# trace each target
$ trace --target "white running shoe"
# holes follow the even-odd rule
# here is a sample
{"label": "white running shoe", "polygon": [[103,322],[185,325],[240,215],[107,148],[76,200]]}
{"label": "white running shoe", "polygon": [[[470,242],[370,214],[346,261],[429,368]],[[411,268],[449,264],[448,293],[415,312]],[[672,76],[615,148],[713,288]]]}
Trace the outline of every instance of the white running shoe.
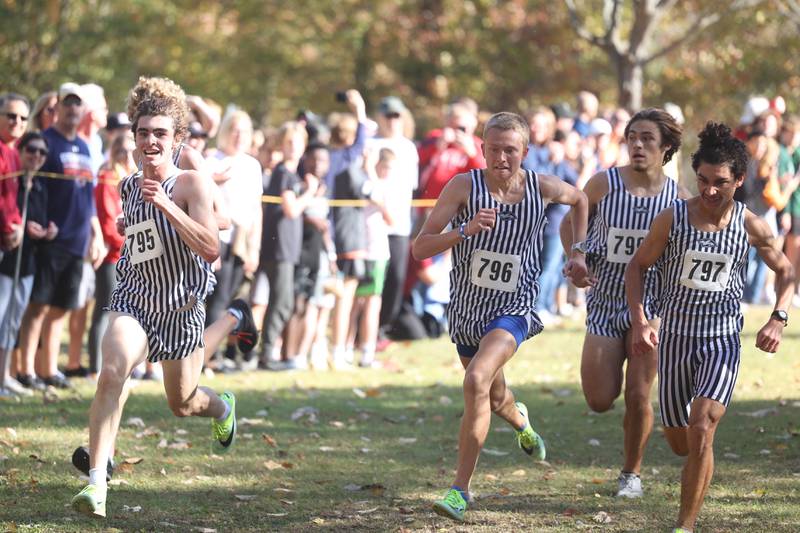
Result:
{"label": "white running shoe", "polygon": [[618,490],[616,494],[617,497],[635,498],[639,498],[643,496],[643,491],[640,476],[632,473],[621,472],[618,478]]}

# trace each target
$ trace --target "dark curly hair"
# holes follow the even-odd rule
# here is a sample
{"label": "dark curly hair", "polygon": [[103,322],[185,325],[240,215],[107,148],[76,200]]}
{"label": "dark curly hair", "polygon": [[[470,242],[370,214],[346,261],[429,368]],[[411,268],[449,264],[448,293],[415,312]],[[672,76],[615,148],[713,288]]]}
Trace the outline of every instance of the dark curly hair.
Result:
{"label": "dark curly hair", "polygon": [[745,175],[749,159],[748,152],[745,143],[734,137],[730,128],[724,124],[709,121],[698,136],[700,143],[697,151],[692,154],[692,168],[696,172],[702,163],[714,165],[728,165],[734,178],[738,180]]}
{"label": "dark curly hair", "polygon": [[647,108],[637,112],[628,122],[624,131],[626,140],[631,126],[638,121],[647,120],[656,124],[659,129],[661,136],[661,146],[669,145],[670,147],[664,154],[662,165],[670,161],[681,145],[682,125],[678,124],[674,117],[664,110],[659,108]]}

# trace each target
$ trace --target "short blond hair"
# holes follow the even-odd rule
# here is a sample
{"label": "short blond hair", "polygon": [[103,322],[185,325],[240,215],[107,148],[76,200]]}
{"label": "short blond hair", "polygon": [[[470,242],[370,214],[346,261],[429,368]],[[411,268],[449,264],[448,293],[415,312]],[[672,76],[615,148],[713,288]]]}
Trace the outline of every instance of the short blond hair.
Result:
{"label": "short blond hair", "polygon": [[140,77],[137,83],[130,92],[127,101],[127,111],[132,123],[132,129],[135,133],[139,118],[143,116],[166,116],[172,119],[176,139],[181,140],[187,133],[189,111],[186,101],[186,95],[182,88],[170,79],[157,77]]}
{"label": "short blond hair", "polygon": [[219,130],[217,134],[217,145],[219,149],[225,151],[227,147],[231,131],[235,123],[243,123],[249,132],[252,143],[253,131],[253,127],[252,120],[248,114],[242,110],[235,110],[235,111],[228,113],[223,119],[219,127]]}
{"label": "short blond hair", "polygon": [[507,131],[511,130],[520,134],[524,141],[523,148],[528,147],[530,132],[529,125],[523,117],[517,114],[509,112],[500,112],[492,115],[486,123],[483,134],[484,140],[491,129],[495,129],[503,131]]}

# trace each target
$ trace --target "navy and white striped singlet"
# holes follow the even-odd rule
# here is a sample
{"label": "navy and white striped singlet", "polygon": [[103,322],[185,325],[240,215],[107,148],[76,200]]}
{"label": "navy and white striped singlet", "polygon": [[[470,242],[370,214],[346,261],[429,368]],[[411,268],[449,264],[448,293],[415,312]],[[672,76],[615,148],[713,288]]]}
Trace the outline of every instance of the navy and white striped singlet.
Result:
{"label": "navy and white striped singlet", "polygon": [[[139,180],[142,175],[141,170],[121,181],[120,190],[127,236],[121,250],[121,255],[116,267],[117,285],[111,297],[110,309],[132,307],[143,312],[161,312],[174,311],[185,307],[194,301],[202,303],[214,282],[214,276],[210,264],[189,248],[180,237],[165,215],[152,204],[143,200]],[[161,185],[168,197],[172,198],[179,170],[174,167],[171,174]],[[162,248],[160,255],[146,259],[136,264],[136,259],[156,254],[159,241]],[[129,231],[138,227],[141,231]]]}
{"label": "navy and white striped singlet", "polygon": [[661,272],[664,284],[660,305],[662,331],[693,337],[712,337],[740,333],[743,324],[740,303],[745,283],[747,256],[749,245],[745,224],[745,205],[735,200],[730,221],[726,227],[716,232],[701,231],[692,226],[688,217],[687,200],[676,200],[673,209],[673,218],[666,250],[657,264]]}
{"label": "navy and white striped singlet", "polygon": [[[632,195],[626,188],[621,174],[617,166],[607,170],[608,192],[598,204],[595,213],[590,220],[587,238],[587,265],[598,280],[597,285],[590,290],[594,296],[600,296],[604,299],[615,299],[625,302],[624,273],[627,265],[649,230],[653,220],[662,210],[672,205],[678,194],[678,187],[674,180],[667,178],[662,189],[657,195],[642,197]],[[658,293],[657,273],[649,269],[645,279],[645,294],[648,299]]]}
{"label": "navy and white striped singlet", "polygon": [[453,218],[452,224],[454,228],[474,217],[482,207],[498,209],[495,228],[481,232],[457,244],[452,251],[452,269],[450,275],[450,303],[448,310],[451,338],[454,343],[467,346],[478,346],[488,324],[495,318],[506,315],[524,316],[530,325],[526,339],[540,332],[543,325],[533,310],[539,290],[538,280],[541,270],[541,255],[543,244],[543,232],[546,221],[544,214],[545,205],[542,198],[537,175],[531,171],[526,171],[526,188],[524,198],[517,204],[503,204],[491,196],[482,170],[471,170],[471,189],[466,207]]}

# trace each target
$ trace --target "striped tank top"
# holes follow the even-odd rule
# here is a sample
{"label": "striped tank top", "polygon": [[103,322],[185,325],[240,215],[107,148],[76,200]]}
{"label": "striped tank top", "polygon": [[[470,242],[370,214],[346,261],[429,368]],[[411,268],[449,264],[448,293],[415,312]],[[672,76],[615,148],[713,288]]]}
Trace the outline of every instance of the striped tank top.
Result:
{"label": "striped tank top", "polygon": [[[146,312],[157,312],[174,311],[190,305],[195,301],[203,302],[215,281],[210,264],[189,248],[182,240],[165,215],[152,204],[143,200],[139,180],[142,175],[140,171],[121,181],[120,190],[126,230],[126,238],[121,250],[121,256],[116,267],[117,285],[111,297],[110,308],[123,308],[127,305]],[[171,176],[161,183],[166,195],[172,198],[179,170],[174,167]]]}
{"label": "striped tank top", "polygon": [[524,316],[530,324],[528,338],[539,333],[543,327],[533,309],[539,291],[538,280],[541,270],[541,255],[543,244],[543,232],[546,221],[544,214],[545,207],[541,194],[537,174],[526,170],[526,192],[521,202],[514,204],[503,204],[491,196],[482,170],[471,170],[471,189],[466,207],[451,220],[453,228],[472,219],[482,207],[498,209],[495,228],[482,232],[458,243],[452,250],[452,269],[450,275],[450,303],[448,310],[451,338],[455,343],[470,346],[478,345],[486,327],[493,319],[503,315]]}
{"label": "striped tank top", "polygon": [[745,204],[734,202],[731,220],[725,228],[715,232],[700,231],[690,224],[686,200],[676,200],[673,209],[673,219],[666,249],[656,266],[661,270],[664,284],[661,302],[662,329],[667,332],[694,337],[707,337],[734,334],[740,332],[743,324],[740,303],[745,283],[747,256],[749,245],[748,237],[745,227]]}
{"label": "striped tank top", "polygon": [[[595,214],[590,218],[587,236],[587,265],[598,280],[597,285],[592,288],[593,296],[609,299],[625,300],[624,273],[628,263],[648,232],[654,218],[664,209],[672,205],[677,198],[678,188],[674,180],[666,178],[663,188],[657,195],[644,197],[634,196],[626,189],[619,168],[613,167],[607,171],[608,185],[608,194],[598,203]],[[659,293],[657,273],[651,268],[646,275],[645,286],[645,293],[649,298]]]}

